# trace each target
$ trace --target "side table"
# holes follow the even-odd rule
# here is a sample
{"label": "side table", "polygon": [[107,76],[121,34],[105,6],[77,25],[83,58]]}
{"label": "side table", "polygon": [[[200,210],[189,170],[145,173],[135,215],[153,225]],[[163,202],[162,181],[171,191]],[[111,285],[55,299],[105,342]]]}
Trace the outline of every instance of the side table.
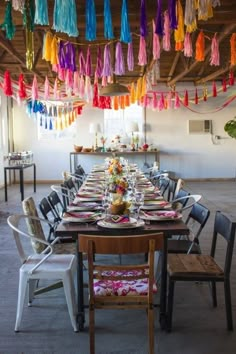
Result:
{"label": "side table", "polygon": [[4,179],[5,197],[5,201],[9,200],[8,199],[7,192],[7,171],[12,171],[10,170],[16,171],[14,170],[19,170],[20,183],[21,201],[24,199],[24,169],[28,168],[33,167],[33,171],[34,187],[34,192],[36,192],[36,164],[34,163],[27,163],[29,164],[10,165],[4,167]]}

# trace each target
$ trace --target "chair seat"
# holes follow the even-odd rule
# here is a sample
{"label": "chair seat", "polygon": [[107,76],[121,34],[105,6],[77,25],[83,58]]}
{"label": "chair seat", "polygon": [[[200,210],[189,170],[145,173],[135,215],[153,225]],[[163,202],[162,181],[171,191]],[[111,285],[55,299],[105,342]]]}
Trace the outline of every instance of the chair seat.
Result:
{"label": "chair seat", "polygon": [[[168,253],[187,253],[192,243],[192,241],[188,240],[184,240],[168,239]],[[200,253],[200,249],[198,245],[194,243],[191,249],[191,254],[198,254]]]}
{"label": "chair seat", "polygon": [[[74,267],[73,263],[75,262],[75,256],[73,255],[58,255],[52,254],[49,258],[42,263],[33,273],[30,277],[34,277],[35,278],[40,277],[40,279],[44,278],[49,279],[50,276],[54,276],[54,279],[56,279],[55,277],[59,276],[59,274],[69,270]],[[29,273],[33,267],[45,257],[45,255],[43,254],[34,254],[29,257],[25,263],[21,266],[20,271],[21,272],[25,273]]]}
{"label": "chair seat", "polygon": [[[124,280],[111,280],[101,279],[103,280],[94,279],[93,283],[94,291],[95,296],[122,296],[147,295],[148,291],[148,279]],[[127,276],[127,278],[138,275],[138,271],[130,271],[126,272],[118,271],[111,272],[103,272],[102,275],[104,278],[108,275],[114,277],[123,276]],[[158,289],[154,281],[153,286],[153,292],[156,293]]]}
{"label": "chair seat", "polygon": [[185,278],[190,277],[188,278],[193,279],[193,276],[198,277],[210,276],[214,277],[220,277],[224,275],[223,271],[215,261],[214,258],[208,255],[184,254],[168,254],[168,272],[170,277],[176,277],[180,278],[182,276]]}

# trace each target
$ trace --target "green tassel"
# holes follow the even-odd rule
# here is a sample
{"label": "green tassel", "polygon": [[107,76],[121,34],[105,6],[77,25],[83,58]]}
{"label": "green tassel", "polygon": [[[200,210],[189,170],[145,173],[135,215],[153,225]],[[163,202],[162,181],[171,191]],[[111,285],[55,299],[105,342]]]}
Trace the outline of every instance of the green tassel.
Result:
{"label": "green tassel", "polygon": [[14,37],[15,31],[15,27],[12,21],[12,3],[9,1],[8,0],[6,7],[5,15],[3,24],[1,24],[1,28],[6,31],[6,38],[10,40]]}

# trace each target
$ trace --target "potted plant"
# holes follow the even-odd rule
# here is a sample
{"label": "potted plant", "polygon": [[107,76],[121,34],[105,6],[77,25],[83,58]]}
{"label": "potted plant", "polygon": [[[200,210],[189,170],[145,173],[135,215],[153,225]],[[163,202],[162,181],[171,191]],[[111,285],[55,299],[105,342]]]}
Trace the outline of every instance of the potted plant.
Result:
{"label": "potted plant", "polygon": [[224,129],[227,134],[231,137],[236,139],[236,117],[235,117],[231,120],[230,120],[225,124]]}

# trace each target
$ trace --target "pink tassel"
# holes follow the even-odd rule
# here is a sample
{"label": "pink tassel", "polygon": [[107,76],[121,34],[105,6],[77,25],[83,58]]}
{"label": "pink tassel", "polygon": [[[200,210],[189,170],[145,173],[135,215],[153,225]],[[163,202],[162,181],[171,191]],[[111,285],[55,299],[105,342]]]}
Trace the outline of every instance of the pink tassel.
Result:
{"label": "pink tassel", "polygon": [[186,32],[184,40],[184,56],[188,57],[192,57],[193,56],[193,52],[192,43],[191,36],[189,32]]}
{"label": "pink tassel", "polygon": [[80,81],[79,90],[80,94],[79,92],[80,97],[81,97],[83,98],[85,94],[85,87],[84,87],[85,85],[83,76],[80,76]]}
{"label": "pink tassel", "polygon": [[103,87],[107,86],[107,78],[108,77],[104,76],[102,78],[102,85]]}
{"label": "pink tassel", "polygon": [[93,91],[91,83],[90,77],[86,76],[85,81],[85,98],[87,102],[91,102],[92,100],[93,95]]}
{"label": "pink tassel", "polygon": [[164,16],[164,28],[163,45],[163,50],[168,51],[172,50],[171,49],[170,36],[170,20],[168,12],[169,11],[165,11]]}
{"label": "pink tassel", "polygon": [[79,95],[79,75],[78,71],[75,71],[73,75],[73,91],[74,95]]}
{"label": "pink tassel", "polygon": [[44,86],[44,99],[47,100],[49,99],[50,95],[50,86],[49,81],[47,76],[46,75]]}
{"label": "pink tassel", "polygon": [[66,75],[65,84],[66,92],[70,92],[73,88],[73,74],[71,70],[67,69],[66,71]]}
{"label": "pink tassel", "polygon": [[85,61],[84,56],[82,50],[80,50],[79,55],[79,75],[82,76],[80,75],[85,75],[86,70],[85,69]]}
{"label": "pink tassel", "polygon": [[158,106],[157,97],[157,95],[154,91],[153,94],[153,109],[156,110]]}
{"label": "pink tassel", "polygon": [[58,76],[59,80],[64,81],[65,81],[65,69],[64,69],[60,67],[58,67]]}
{"label": "pink tassel", "polygon": [[212,40],[211,48],[211,52],[210,65],[219,66],[220,64],[219,46],[219,42],[217,38],[216,33],[215,34]]}
{"label": "pink tassel", "polygon": [[160,59],[160,44],[159,35],[155,33],[155,22],[153,21],[152,20],[153,24],[153,59],[156,60]]}
{"label": "pink tassel", "polygon": [[167,107],[165,108],[172,108],[172,102],[171,97],[172,99],[172,94],[170,91],[167,96],[167,101],[166,99],[167,103]]}
{"label": "pink tassel", "polygon": [[58,95],[59,97],[58,92],[58,85],[57,78],[56,78],[54,83],[54,87],[53,91],[54,99],[58,99],[59,98]]}
{"label": "pink tassel", "polygon": [[39,98],[38,91],[38,84],[36,75],[34,75],[33,84],[32,83],[32,88],[31,92],[32,98],[33,101],[37,100]]}
{"label": "pink tassel", "polygon": [[146,42],[144,37],[140,36],[139,52],[138,57],[138,65],[141,65],[142,66],[147,64],[146,46]]}
{"label": "pink tassel", "polygon": [[158,110],[161,111],[164,109],[164,95],[162,92],[161,95],[160,99],[158,103]]}
{"label": "pink tassel", "polygon": [[180,101],[178,93],[175,93],[175,99],[174,108],[176,109],[180,108]]}

